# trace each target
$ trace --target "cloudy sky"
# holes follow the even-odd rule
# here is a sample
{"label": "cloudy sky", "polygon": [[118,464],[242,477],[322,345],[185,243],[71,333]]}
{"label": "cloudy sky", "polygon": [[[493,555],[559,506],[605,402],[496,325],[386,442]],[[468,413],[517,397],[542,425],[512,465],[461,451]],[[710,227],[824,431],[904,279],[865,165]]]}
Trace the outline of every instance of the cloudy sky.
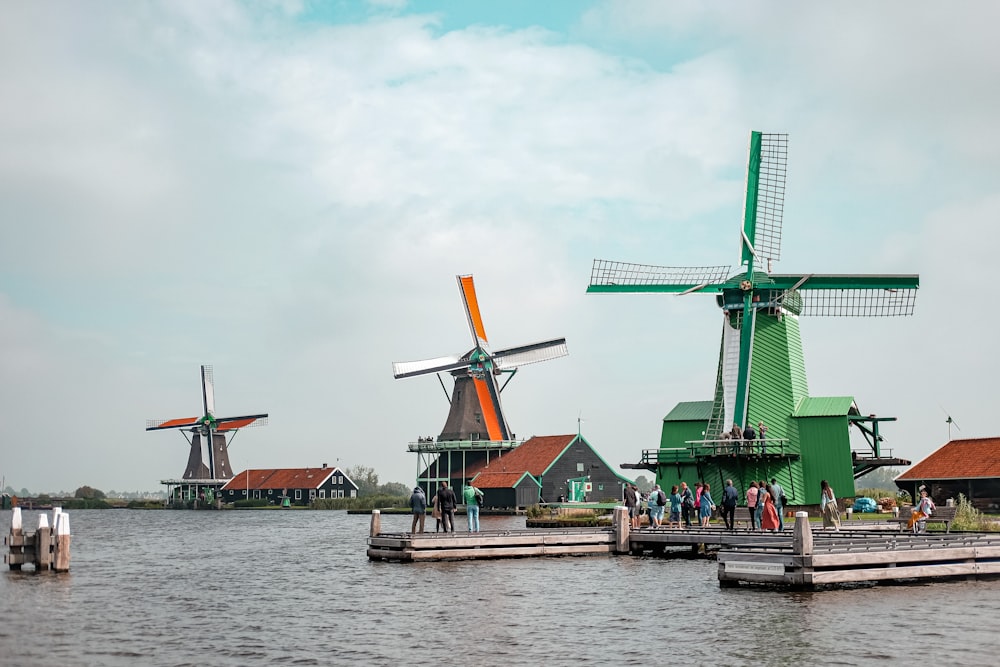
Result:
{"label": "cloudy sky", "polygon": [[947,413],[967,437],[996,436],[999,317],[990,297],[1000,239],[1000,57],[994,38],[1000,7],[982,3],[552,2],[196,2],[7,3],[0,28],[0,472],[14,488],[150,490],[183,472],[188,449],[179,432],[145,433],[145,420],[201,415],[199,364],[214,364],[218,415],[270,412],[269,426],[239,432],[230,450],[234,469],[328,464],[374,466],[384,481],[412,481],[417,467],[406,443],[441,430],[449,406],[433,375],[394,381],[390,363],[466,352],[471,343],[454,276],[474,273],[487,333],[496,348],[565,335],[570,356],[524,368],[504,391],[504,407],[517,437],[582,432],[610,463],[623,463],[658,444],[661,419],[677,401],[711,399],[722,317],[709,296],[585,295],[594,257],[663,265],[737,265],[747,137],[751,129],[790,134],[781,272],[920,273],[921,288],[913,318],[806,320],[802,324],[811,395],[854,395],[863,412],[900,418],[883,430],[894,454],[918,460],[948,440]]}

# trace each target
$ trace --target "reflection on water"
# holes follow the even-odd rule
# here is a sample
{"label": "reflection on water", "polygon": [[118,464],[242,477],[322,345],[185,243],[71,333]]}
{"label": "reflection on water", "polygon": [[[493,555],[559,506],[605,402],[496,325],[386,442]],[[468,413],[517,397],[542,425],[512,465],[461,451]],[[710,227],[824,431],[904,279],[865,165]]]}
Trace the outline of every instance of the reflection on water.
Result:
{"label": "reflection on water", "polygon": [[[1000,581],[954,582],[796,593],[750,588],[720,589],[714,561],[620,557],[556,558],[407,564],[368,562],[365,553],[369,517],[333,511],[231,511],[217,512],[94,510],[72,512],[73,556],[70,574],[0,573],[0,665],[300,665],[462,663],[482,665],[682,664],[687,665],[909,664],[918,655],[925,664],[993,665],[1000,603]],[[483,530],[523,528],[523,517],[483,517]],[[408,530],[410,516],[384,515],[381,522],[385,531]],[[7,535],[11,512],[0,512],[0,530]],[[35,528],[35,513],[25,512],[25,527]]]}

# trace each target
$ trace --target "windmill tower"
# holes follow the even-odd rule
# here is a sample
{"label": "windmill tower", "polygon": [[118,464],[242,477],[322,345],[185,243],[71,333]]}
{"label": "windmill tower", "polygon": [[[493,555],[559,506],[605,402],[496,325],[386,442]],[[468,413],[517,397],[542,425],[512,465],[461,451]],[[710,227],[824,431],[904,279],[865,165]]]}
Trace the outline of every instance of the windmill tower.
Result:
{"label": "windmill tower", "polygon": [[[473,347],[467,353],[418,361],[393,363],[393,377],[398,379],[435,373],[447,393],[440,373],[450,373],[454,381],[449,401],[450,407],[445,425],[437,438],[421,438],[409,445],[410,451],[418,453],[418,483],[426,483],[429,494],[440,480],[453,480],[460,469],[462,480],[467,479],[466,471],[474,472],[492,456],[497,456],[517,446],[503,410],[500,395],[520,366],[554,359],[568,354],[565,337],[491,352],[481,315],[472,275],[458,275],[456,279],[465,310]],[[502,385],[498,382],[505,373],[508,377]]]}
{"label": "windmill tower", "polygon": [[146,431],[180,429],[190,447],[188,461],[182,480],[189,481],[195,480],[214,482],[229,480],[233,475],[228,453],[228,446],[237,431],[245,427],[266,425],[268,414],[261,414],[232,417],[215,417],[213,368],[209,365],[201,365],[203,412],[203,417],[182,418],[167,420],[147,420]]}
{"label": "windmill tower", "polygon": [[[645,452],[641,463],[628,466],[653,470],[662,481],[711,477],[713,482],[731,477],[745,488],[751,480],[778,477],[791,503],[818,502],[819,479],[828,479],[835,488],[853,488],[853,479],[881,465],[906,465],[903,460],[882,455],[878,423],[895,419],[861,415],[852,397],[812,398],[808,393],[799,322],[803,316],[900,316],[912,314],[919,281],[918,275],[771,274],[772,262],[780,259],[788,135],[751,132],[743,220],[740,236],[740,267],[734,275],[727,266],[677,268],[595,260],[588,293],[712,293],[722,311],[722,332],[714,395],[711,401],[681,403],[665,418],[660,450]],[[723,439],[734,424],[742,428],[764,422],[768,428],[764,447]],[[851,452],[848,425],[857,426],[869,444],[871,452]]]}

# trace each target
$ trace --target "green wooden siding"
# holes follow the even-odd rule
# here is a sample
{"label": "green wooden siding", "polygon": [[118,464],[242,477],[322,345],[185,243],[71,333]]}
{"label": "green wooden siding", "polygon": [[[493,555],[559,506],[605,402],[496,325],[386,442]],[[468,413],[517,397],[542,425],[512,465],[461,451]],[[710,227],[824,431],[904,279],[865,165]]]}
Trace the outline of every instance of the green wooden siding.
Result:
{"label": "green wooden siding", "polygon": [[820,500],[820,483],[824,478],[831,484],[837,497],[853,496],[854,488],[853,467],[851,458],[848,420],[846,415],[796,419],[801,439],[800,447],[803,458],[807,463],[804,472],[804,480],[807,504],[818,504]]}

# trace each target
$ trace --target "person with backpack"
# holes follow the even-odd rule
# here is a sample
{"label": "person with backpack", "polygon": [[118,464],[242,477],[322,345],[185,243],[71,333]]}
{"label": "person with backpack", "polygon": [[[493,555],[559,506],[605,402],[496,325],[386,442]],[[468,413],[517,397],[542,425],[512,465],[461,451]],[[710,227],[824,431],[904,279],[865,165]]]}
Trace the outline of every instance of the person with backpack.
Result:
{"label": "person with backpack", "polygon": [[650,526],[655,528],[661,526],[667,501],[666,495],[659,485],[654,484],[649,495]]}
{"label": "person with backpack", "polygon": [[735,530],[735,513],[738,502],[738,493],[735,488],[731,479],[727,479],[722,498],[722,515],[727,529],[731,531]]}
{"label": "person with backpack", "polygon": [[681,511],[685,526],[685,528],[689,528],[692,526],[691,519],[692,514],[695,508],[695,502],[693,494],[691,490],[685,482],[681,482]]}

